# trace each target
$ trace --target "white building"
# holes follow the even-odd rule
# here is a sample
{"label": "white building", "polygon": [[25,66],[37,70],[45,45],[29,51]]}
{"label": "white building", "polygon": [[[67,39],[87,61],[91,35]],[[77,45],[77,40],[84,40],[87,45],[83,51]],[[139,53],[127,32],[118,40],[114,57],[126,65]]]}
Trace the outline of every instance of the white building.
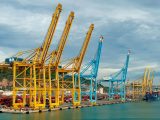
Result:
{"label": "white building", "polygon": [[101,94],[105,93],[104,92],[104,89],[103,88],[99,88],[99,90],[97,92]]}
{"label": "white building", "polygon": [[11,96],[13,94],[12,91],[4,91],[2,94],[2,95],[7,96]]}

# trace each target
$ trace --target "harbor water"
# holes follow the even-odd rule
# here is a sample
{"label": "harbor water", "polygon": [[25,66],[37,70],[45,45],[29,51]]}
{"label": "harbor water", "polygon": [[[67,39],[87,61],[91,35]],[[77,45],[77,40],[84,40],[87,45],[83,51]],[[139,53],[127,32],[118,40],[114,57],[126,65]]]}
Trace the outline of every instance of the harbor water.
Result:
{"label": "harbor water", "polygon": [[26,114],[14,114],[0,113],[0,120],[82,120],[94,120],[103,119],[107,120],[118,119],[130,119],[128,118],[137,119],[142,119],[140,120],[147,119],[151,120],[154,119],[160,119],[160,102],[139,102],[135,103],[130,103],[116,104],[100,106],[91,107],[72,109],[61,110],[49,112],[36,113]]}

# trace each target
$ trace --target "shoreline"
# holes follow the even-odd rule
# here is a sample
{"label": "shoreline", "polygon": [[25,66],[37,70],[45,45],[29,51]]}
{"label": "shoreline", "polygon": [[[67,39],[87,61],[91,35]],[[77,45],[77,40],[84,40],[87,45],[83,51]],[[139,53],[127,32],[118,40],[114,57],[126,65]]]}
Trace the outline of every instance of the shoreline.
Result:
{"label": "shoreline", "polygon": [[101,101],[97,101],[97,103],[93,105],[88,103],[89,104],[85,103],[82,103],[82,104],[78,106],[64,105],[60,106],[56,108],[50,109],[34,110],[16,110],[9,108],[2,108],[0,111],[0,113],[4,113],[15,114],[24,114],[37,113],[46,112],[50,112],[60,110],[75,109],[89,107],[102,106],[107,105],[118,104],[134,102],[140,102],[140,100],[123,101],[117,100],[118,101],[113,101],[99,100]]}

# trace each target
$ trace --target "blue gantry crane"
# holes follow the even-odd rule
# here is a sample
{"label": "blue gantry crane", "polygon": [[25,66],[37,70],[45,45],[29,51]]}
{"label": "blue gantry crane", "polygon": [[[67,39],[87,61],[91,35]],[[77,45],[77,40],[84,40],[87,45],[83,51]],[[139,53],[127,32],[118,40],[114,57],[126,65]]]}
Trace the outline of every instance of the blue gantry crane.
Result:
{"label": "blue gantry crane", "polygon": [[121,70],[111,75],[110,75],[108,79],[103,78],[103,80],[101,80],[101,83],[106,82],[109,84],[109,93],[108,93],[110,101],[111,100],[115,98],[113,97],[117,95],[121,98],[119,99],[125,100],[126,93],[125,90],[125,83],[127,75],[129,61],[130,55],[130,50],[129,50],[127,55],[125,63]]}
{"label": "blue gantry crane", "polygon": [[86,95],[90,96],[89,97],[90,103],[96,103],[97,97],[97,76],[99,65],[101,53],[103,40],[103,36],[100,36],[99,43],[98,41],[98,46],[95,56],[90,62],[85,65],[84,66],[81,70],[80,74],[81,80],[81,96]]}

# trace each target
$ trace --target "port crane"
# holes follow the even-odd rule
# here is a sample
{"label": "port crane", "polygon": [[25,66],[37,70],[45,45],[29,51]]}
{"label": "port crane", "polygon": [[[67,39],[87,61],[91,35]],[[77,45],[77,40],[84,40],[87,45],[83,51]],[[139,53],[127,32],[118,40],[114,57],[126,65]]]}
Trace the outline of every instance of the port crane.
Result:
{"label": "port crane", "polygon": [[[29,52],[26,52],[30,55],[28,55],[21,61],[13,61],[13,108],[15,109],[19,109],[19,107],[25,107],[26,105],[29,106],[34,109],[41,109],[45,108],[46,104],[46,82],[45,77],[46,73],[45,68],[45,63],[48,52],[53,38],[60,15],[60,14],[62,10],[62,5],[60,4],[59,3],[52,17],[51,23],[50,25],[44,41],[42,45],[38,48],[34,49]],[[18,97],[18,94],[22,94],[22,99],[20,100],[16,97]],[[19,55],[25,54],[25,52],[20,52]],[[28,97],[26,96],[29,95]]]}
{"label": "port crane", "polygon": [[62,95],[62,103],[64,100],[64,92],[69,91],[71,92],[73,106],[77,106],[80,105],[81,101],[81,90],[80,81],[81,83],[80,78],[80,69],[84,56],[90,40],[91,38],[92,32],[94,28],[94,24],[91,24],[87,33],[81,49],[79,55],[73,58],[65,64],[60,68],[58,68],[59,73],[59,77],[60,91]]}
{"label": "port crane", "polygon": [[[97,77],[99,65],[101,53],[103,40],[103,36],[100,36],[99,42],[98,43],[98,47],[94,58],[82,68],[80,73],[81,81],[81,96],[85,95],[89,95],[90,101],[92,104],[96,103],[97,97],[97,79],[96,79]],[[88,84],[89,84],[89,88],[88,85],[87,86],[87,87],[84,85]],[[88,82],[90,83],[87,83]]]}
{"label": "port crane", "polygon": [[59,73],[58,68],[60,64],[60,61],[64,47],[70,31],[72,23],[74,19],[74,12],[71,12],[66,22],[65,28],[64,29],[59,43],[57,49],[52,51],[47,57],[46,62],[48,61],[48,65],[46,65],[46,85],[47,83],[46,89],[49,99],[49,107],[52,108],[56,106],[56,107],[59,106],[59,98],[60,94],[59,93],[60,89],[59,84]]}
{"label": "port crane", "polygon": [[115,73],[111,75],[110,76],[108,79],[102,78],[104,79],[100,81],[103,82],[108,82],[109,84],[109,98],[110,100],[114,99],[115,94],[116,95],[119,95],[122,100],[125,100],[126,94],[125,89],[125,85],[128,69],[128,67],[130,55],[130,51],[129,49],[127,56],[126,55],[126,60],[124,65],[121,69],[121,70],[116,73]]}
{"label": "port crane", "polygon": [[[88,31],[79,55],[73,58],[65,65],[60,63],[61,58],[64,47],[74,18],[74,12],[71,12],[68,18],[57,48],[50,53],[49,51],[54,34],[59,20],[60,14],[62,10],[62,5],[58,4],[54,13],[49,27],[43,43],[41,46],[35,49],[24,51],[19,52],[15,55],[5,60],[5,65],[1,64],[2,67],[11,67],[13,71],[13,108],[16,109],[23,108],[27,106],[33,109],[40,109],[38,110],[44,109],[47,105],[51,110],[51,108],[59,106],[59,104],[64,102],[64,94],[66,90],[71,91],[73,100],[72,99],[73,105],[79,105],[81,100],[80,99],[81,90],[80,87],[80,68],[87,48],[94,28],[94,24],[91,24]],[[69,80],[65,77],[70,74],[71,76]],[[76,78],[76,73],[78,75]]]}
{"label": "port crane", "polygon": [[148,67],[147,67],[144,72],[144,74],[142,78],[134,81],[130,83],[132,92],[132,96],[134,100],[136,98],[140,98],[144,97],[147,92],[152,92],[152,88],[153,84],[154,74],[156,72],[152,71],[152,69]]}

